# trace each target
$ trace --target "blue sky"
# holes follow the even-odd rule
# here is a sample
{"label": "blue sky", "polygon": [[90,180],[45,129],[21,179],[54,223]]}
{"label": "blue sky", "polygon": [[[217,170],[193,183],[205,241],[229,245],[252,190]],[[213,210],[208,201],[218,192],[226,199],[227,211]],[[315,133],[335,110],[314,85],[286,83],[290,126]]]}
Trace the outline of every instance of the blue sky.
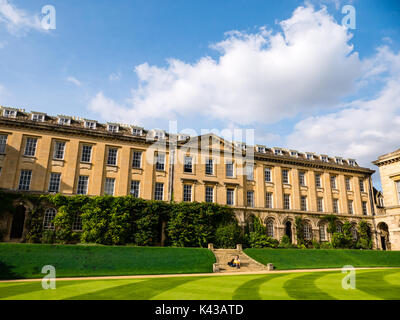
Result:
{"label": "blue sky", "polygon": [[[362,165],[368,166],[378,155],[398,149],[399,134],[386,129],[388,119],[394,127],[399,119],[400,39],[400,1],[358,1],[324,0],[318,1],[226,0],[161,0],[156,1],[100,0],[0,0],[0,105],[43,111],[53,115],[66,114],[107,121],[135,122],[144,126],[168,129],[168,120],[178,120],[178,129],[191,128],[200,133],[200,129],[251,128],[256,130],[256,142],[272,146],[292,147],[301,150],[357,158]],[[33,18],[42,19],[41,8],[50,4],[56,8],[56,30],[42,31]],[[342,7],[349,4],[356,9],[356,29],[344,31],[339,28],[343,16]],[[287,41],[286,45],[273,44],[280,33]],[[288,21],[290,34],[283,31],[281,21]],[[371,120],[371,115],[383,113],[389,117]],[[168,58],[180,62],[177,68],[171,67]],[[212,60],[202,66],[197,63],[207,57]],[[241,112],[255,115],[241,117]],[[347,45],[354,46],[346,53]],[[236,35],[225,33],[236,30]],[[346,34],[353,38],[343,40]],[[139,75],[137,66],[143,66]],[[299,8],[313,8],[308,11]],[[257,41],[263,42],[258,48]]]}

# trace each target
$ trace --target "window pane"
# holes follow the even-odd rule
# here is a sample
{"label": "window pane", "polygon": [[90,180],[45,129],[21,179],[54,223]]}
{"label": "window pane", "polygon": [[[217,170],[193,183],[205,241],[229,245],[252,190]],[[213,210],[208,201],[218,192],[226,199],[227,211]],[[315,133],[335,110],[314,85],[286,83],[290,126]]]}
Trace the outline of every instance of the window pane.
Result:
{"label": "window pane", "polygon": [[33,138],[27,138],[26,142],[25,151],[24,155],[27,156],[35,156],[37,143],[37,139]]}
{"label": "window pane", "polygon": [[182,190],[184,190],[183,199],[184,202],[191,202],[192,200],[192,186],[190,185],[184,185],[184,189]]}
{"label": "window pane", "polygon": [[56,215],[57,211],[53,208],[46,209],[43,221],[43,226],[44,230],[54,230],[55,228],[53,221]]}
{"label": "window pane", "polygon": [[6,150],[7,139],[7,135],[0,135],[0,154],[5,154]]}
{"label": "window pane", "polygon": [[79,176],[77,190],[77,194],[84,195],[88,194],[87,193],[88,187],[88,176]]}
{"label": "window pane", "polygon": [[156,170],[164,171],[165,169],[165,154],[157,154],[156,159]]}
{"label": "window pane", "polygon": [[106,178],[105,187],[105,194],[108,195],[114,195],[115,179],[113,178]]}
{"label": "window pane", "polygon": [[267,192],[266,195],[266,208],[272,208],[273,206],[272,199],[273,201],[273,194],[269,192]]}
{"label": "window pane", "polygon": [[65,142],[56,141],[55,146],[53,158],[59,160],[63,160],[64,158],[65,144],[66,146]]}
{"label": "window pane", "polygon": [[247,194],[247,206],[252,207],[254,207],[254,192],[252,191],[248,191]]}
{"label": "window pane", "polygon": [[29,191],[30,189],[31,178],[32,176],[32,171],[30,170],[21,170],[20,177],[19,185],[18,189],[22,191]]}
{"label": "window pane", "polygon": [[162,183],[156,183],[155,188],[155,200],[163,200],[163,194],[164,184]]}
{"label": "window pane", "polygon": [[111,148],[108,150],[107,165],[113,166],[117,165],[117,159],[118,149],[112,148]]}
{"label": "window pane", "polygon": [[234,190],[232,189],[227,189],[227,204],[230,205],[234,205]]}
{"label": "window pane", "polygon": [[184,172],[187,173],[192,173],[192,157],[189,156],[185,156],[184,161]]}
{"label": "window pane", "polygon": [[213,159],[207,159],[206,166],[206,174],[212,175],[213,173]]}
{"label": "window pane", "polygon": [[135,168],[141,168],[141,164],[142,152],[140,152],[134,151],[133,154],[132,167]]}
{"label": "window pane", "polygon": [[60,188],[61,176],[61,174],[59,173],[51,173],[49,184],[49,188],[48,190],[49,192],[53,192],[58,193]]}
{"label": "window pane", "polygon": [[86,145],[82,146],[82,151],[81,162],[90,162],[91,160],[91,158],[92,146],[91,146]]}
{"label": "window pane", "polygon": [[131,187],[130,194],[135,197],[138,198],[140,193],[140,182],[138,181],[131,181]]}
{"label": "window pane", "polygon": [[269,168],[265,168],[265,182],[270,182],[272,181],[271,174],[271,169]]}
{"label": "window pane", "polygon": [[214,188],[210,186],[206,186],[206,197],[205,201],[210,203],[214,202]]}

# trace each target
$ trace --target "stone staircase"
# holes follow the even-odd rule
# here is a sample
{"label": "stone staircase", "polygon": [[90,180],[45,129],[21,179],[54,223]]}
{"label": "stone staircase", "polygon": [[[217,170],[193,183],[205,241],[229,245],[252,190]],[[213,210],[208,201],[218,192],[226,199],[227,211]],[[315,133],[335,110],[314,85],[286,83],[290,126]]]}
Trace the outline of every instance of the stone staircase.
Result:
{"label": "stone staircase", "polygon": [[[213,249],[212,251],[216,258],[216,263],[214,266],[214,272],[225,273],[234,273],[249,272],[253,272],[268,271],[267,267],[259,263],[248,256],[240,249]],[[241,266],[240,269],[228,266],[227,263],[233,259],[238,254],[241,262]]]}

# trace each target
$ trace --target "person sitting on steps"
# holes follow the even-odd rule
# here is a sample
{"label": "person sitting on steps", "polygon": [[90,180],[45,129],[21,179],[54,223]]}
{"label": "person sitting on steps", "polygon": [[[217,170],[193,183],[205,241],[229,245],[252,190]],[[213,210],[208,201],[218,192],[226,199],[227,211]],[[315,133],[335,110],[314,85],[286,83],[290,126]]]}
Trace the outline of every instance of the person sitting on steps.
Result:
{"label": "person sitting on steps", "polygon": [[235,267],[238,267],[236,268],[240,269],[240,260],[238,254],[235,258],[233,263]]}

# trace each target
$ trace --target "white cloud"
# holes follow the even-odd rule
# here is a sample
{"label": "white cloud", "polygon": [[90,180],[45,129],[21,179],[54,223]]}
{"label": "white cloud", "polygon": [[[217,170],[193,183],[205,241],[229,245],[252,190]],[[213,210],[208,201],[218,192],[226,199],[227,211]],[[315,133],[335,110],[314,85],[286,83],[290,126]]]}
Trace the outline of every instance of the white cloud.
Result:
{"label": "white cloud", "polygon": [[386,47],[381,47],[374,58],[365,61],[366,76],[382,82],[384,86],[377,95],[371,99],[353,101],[346,105],[342,110],[325,115],[307,118],[297,123],[293,132],[287,139],[287,145],[304,149],[334,155],[341,155],[352,158],[357,158],[362,165],[367,166],[380,155],[387,153],[399,148],[400,134],[400,53],[395,54]]}
{"label": "white cloud", "polygon": [[66,79],[69,83],[70,82],[79,87],[83,84],[77,79],[74,77],[70,76]]}
{"label": "white cloud", "polygon": [[[335,22],[325,9],[316,12],[311,6],[297,8],[290,19],[280,22],[281,32],[274,33],[263,28],[253,34],[236,31],[228,33],[225,40],[212,46],[220,52],[220,57],[216,60],[205,56],[193,65],[176,59],[170,59],[166,68],[151,66],[147,63],[135,67],[139,82],[139,87],[132,91],[132,96],[127,103],[118,106],[133,120],[160,119],[175,119],[179,116],[197,116],[214,118],[241,124],[262,123],[268,124],[293,116],[301,112],[312,112],[318,109],[328,109],[338,104],[340,99],[353,91],[355,81],[361,74],[361,65],[358,55],[349,43],[351,35],[345,28]],[[98,112],[104,117],[109,115],[109,106],[102,104],[94,104],[99,95],[90,102],[91,110]],[[112,105],[117,103],[103,96]]]}
{"label": "white cloud", "polygon": [[0,23],[4,24],[9,32],[15,34],[21,31],[25,31],[30,29],[34,29],[40,31],[44,31],[41,25],[41,22],[38,15],[32,15],[28,13],[24,10],[20,9],[15,6],[8,0],[0,0]]}

